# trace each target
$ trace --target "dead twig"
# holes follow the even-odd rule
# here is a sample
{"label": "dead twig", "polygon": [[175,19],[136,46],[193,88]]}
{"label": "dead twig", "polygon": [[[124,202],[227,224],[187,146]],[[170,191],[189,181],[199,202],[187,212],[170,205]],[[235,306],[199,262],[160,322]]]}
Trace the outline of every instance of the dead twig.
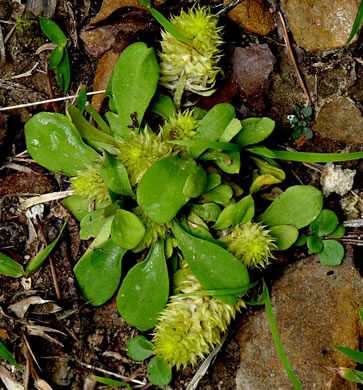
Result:
{"label": "dead twig", "polygon": [[29,70],[23,73],[13,76],[10,77],[10,79],[16,79],[32,76],[33,72],[37,67],[39,64],[37,61],[34,66]]}
{"label": "dead twig", "polygon": [[74,190],[70,190],[66,191],[56,192],[45,194],[28,199],[27,200],[22,202],[20,205],[21,208],[26,209],[35,205],[49,201],[62,199],[70,196],[74,194]]}
{"label": "dead twig", "polygon": [[299,81],[301,87],[309,103],[311,104],[311,99],[308,92],[306,88],[303,80],[296,62],[294,55],[288,35],[285,22],[283,17],[280,11],[278,11],[278,15],[282,26],[284,38],[286,44],[288,49],[288,53],[291,61],[293,65]]}
{"label": "dead twig", "polygon": [[[58,97],[60,98],[50,99],[29,103],[5,107],[0,107],[0,111],[4,111],[34,106],[38,105],[43,104],[61,101],[73,99],[78,97],[78,95],[70,95],[72,96]],[[98,91],[88,92],[87,95],[92,95],[104,93],[107,91],[103,90],[100,90]]]}
{"label": "dead twig", "polygon": [[0,25],[0,63],[3,64],[5,63],[6,59],[5,47],[2,28]]}

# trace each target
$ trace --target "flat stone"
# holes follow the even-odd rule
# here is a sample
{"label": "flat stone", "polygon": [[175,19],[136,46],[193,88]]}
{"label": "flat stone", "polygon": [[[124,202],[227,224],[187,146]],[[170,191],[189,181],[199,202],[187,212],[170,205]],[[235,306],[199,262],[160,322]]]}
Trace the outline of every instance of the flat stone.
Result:
{"label": "flat stone", "polygon": [[233,69],[233,73],[244,96],[252,102],[257,110],[261,110],[264,108],[263,99],[262,100],[263,94],[267,92],[270,84],[269,77],[273,70],[275,59],[267,44],[258,44],[246,48],[238,47],[235,50],[232,57]]}
{"label": "flat stone", "polygon": [[324,104],[319,111],[314,125],[313,130],[319,133],[324,137],[346,144],[363,144],[363,117],[360,109],[356,106],[352,100],[346,97],[333,97]]}
{"label": "flat stone", "polygon": [[[358,350],[361,329],[357,309],[363,305],[363,280],[354,266],[351,248],[347,248],[347,253],[342,265],[335,268],[324,266],[315,255],[287,266],[281,278],[272,283],[271,294],[272,304],[282,343],[294,372],[304,389],[357,390],[357,384],[343,380],[323,367],[354,367],[354,362],[331,346],[338,345]],[[261,309],[253,315],[248,316],[240,328],[237,337],[241,351],[241,362],[236,377],[236,390],[294,390],[276,352],[269,327],[265,310]]]}
{"label": "flat stone", "polygon": [[341,0],[337,1],[325,0],[282,0],[282,5],[285,11],[289,25],[295,41],[299,46],[312,51],[340,47],[344,46],[350,34],[356,16],[358,11],[360,0]]}
{"label": "flat stone", "polygon": [[[276,27],[274,14],[270,10],[268,1],[262,0],[246,0],[243,1],[227,14],[228,18],[237,23],[243,27],[249,32],[250,32],[262,35],[266,35],[273,31]],[[224,5],[228,4],[233,0],[224,0]]]}

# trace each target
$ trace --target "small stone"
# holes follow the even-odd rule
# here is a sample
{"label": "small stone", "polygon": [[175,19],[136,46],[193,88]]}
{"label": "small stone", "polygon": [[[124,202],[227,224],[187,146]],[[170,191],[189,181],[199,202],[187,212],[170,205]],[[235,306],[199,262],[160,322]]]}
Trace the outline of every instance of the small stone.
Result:
{"label": "small stone", "polygon": [[344,46],[351,32],[355,18],[357,14],[360,0],[341,0],[337,1],[325,0],[282,0],[282,5],[285,11],[290,28],[296,42],[299,46],[312,51],[340,47]]}
{"label": "small stone", "polygon": [[328,196],[329,194],[334,192],[338,194],[343,196],[352,189],[354,181],[354,177],[356,172],[355,170],[347,169],[342,169],[340,165],[335,165],[332,163],[327,163],[324,168],[321,175],[321,179],[322,189],[325,196]]}
{"label": "small stone", "polygon": [[316,121],[312,129],[324,137],[346,144],[363,144],[363,117],[361,112],[351,99],[344,97],[333,97],[322,106],[317,116]]}
{"label": "small stone", "polygon": [[263,94],[267,92],[270,84],[269,77],[273,70],[275,59],[267,44],[258,44],[245,48],[237,47],[234,52],[232,57],[233,69],[233,73],[243,94],[252,102],[257,110],[261,110],[264,108],[263,99],[262,100]]}
{"label": "small stone", "polygon": [[[276,28],[274,15],[270,11],[268,2],[264,0],[245,0],[228,13],[227,16],[233,21],[237,23],[243,27],[249,32],[250,32],[262,35],[266,35],[273,31]],[[224,5],[228,4],[233,0],[224,0]]]}
{"label": "small stone", "polygon": [[[340,378],[323,367],[354,367],[354,362],[343,354],[334,349],[332,345],[339,345],[358,350],[360,333],[358,308],[363,306],[363,280],[354,266],[352,255],[352,248],[347,248],[347,254],[341,266],[332,268],[323,265],[315,255],[287,266],[282,276],[272,284],[271,295],[273,309],[282,343],[294,373],[304,389],[352,390],[357,388],[356,384]],[[261,309],[253,315],[248,316],[237,335],[241,353],[240,367],[236,376],[236,390],[294,389],[277,354],[269,326],[265,310]],[[323,387],[329,383],[331,387]]]}

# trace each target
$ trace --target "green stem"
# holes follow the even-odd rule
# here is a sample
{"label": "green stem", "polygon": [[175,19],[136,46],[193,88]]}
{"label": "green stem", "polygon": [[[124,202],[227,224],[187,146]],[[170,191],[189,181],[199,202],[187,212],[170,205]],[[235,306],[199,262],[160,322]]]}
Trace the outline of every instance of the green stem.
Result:
{"label": "green stem", "polygon": [[91,104],[86,104],[86,110],[92,117],[101,129],[102,130],[106,133],[112,135],[114,135],[113,134],[110,128],[106,122],[105,122],[101,116],[95,109]]}
{"label": "green stem", "polygon": [[302,386],[296,377],[291,367],[286,354],[283,347],[278,331],[273,311],[272,307],[269,292],[266,286],[267,294],[266,292],[265,305],[266,311],[270,328],[273,338],[277,352],[285,370],[296,390],[303,390]]}

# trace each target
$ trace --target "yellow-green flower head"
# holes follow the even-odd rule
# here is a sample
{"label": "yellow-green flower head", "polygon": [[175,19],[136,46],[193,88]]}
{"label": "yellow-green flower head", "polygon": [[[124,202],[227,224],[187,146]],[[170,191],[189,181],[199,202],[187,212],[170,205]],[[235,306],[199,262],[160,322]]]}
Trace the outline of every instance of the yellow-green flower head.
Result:
{"label": "yellow-green flower head", "polygon": [[275,245],[274,240],[269,234],[269,230],[259,223],[248,222],[248,223],[241,225],[237,225],[226,230],[225,235],[219,239],[227,245],[229,250],[234,256],[240,260],[249,268],[261,267],[263,268],[270,263],[269,259],[274,257],[271,253],[271,251],[276,250],[277,246]]}
{"label": "yellow-green flower head", "polygon": [[[235,317],[236,311],[245,306],[243,301],[235,305],[228,305],[217,299],[209,296],[185,296],[185,294],[171,296],[168,306],[162,312],[158,323],[155,328],[153,342],[155,355],[164,360],[171,366],[176,366],[177,370],[190,364],[194,365],[199,359],[202,359],[211,352],[215,345],[220,344],[222,333],[226,331],[232,319]],[[180,289],[183,293],[187,293],[204,290],[193,274],[187,273],[185,280],[181,282]]]}
{"label": "yellow-green flower head", "polygon": [[173,37],[169,32],[163,30],[161,45],[162,49],[159,53],[160,60],[160,84],[170,90],[176,91],[180,80],[183,85],[182,90],[190,91],[200,95],[208,96],[212,94],[216,76],[221,71],[217,64],[221,56],[219,47],[223,42],[221,38],[221,32],[222,28],[218,26],[218,18],[210,12],[210,7],[192,7],[186,12],[182,11],[179,16],[172,17],[170,21],[176,28],[192,41],[193,47],[190,46]]}
{"label": "yellow-green flower head", "polygon": [[161,135],[157,135],[147,128],[139,133],[132,133],[131,137],[127,140],[119,138],[115,140],[119,148],[119,153],[117,157],[124,165],[129,175],[131,184],[133,186],[139,182],[146,171],[156,162],[168,156],[172,153],[172,146],[163,141]]}
{"label": "yellow-green flower head", "polygon": [[71,177],[71,181],[72,189],[76,192],[74,193],[82,198],[87,199],[93,201],[98,201],[105,205],[111,204],[111,200],[108,189],[102,178],[99,173],[100,169],[98,165],[87,166],[87,169],[78,172],[78,175],[72,178]]}
{"label": "yellow-green flower head", "polygon": [[193,110],[185,110],[187,111],[174,113],[174,115],[167,121],[165,123],[161,130],[164,139],[169,140],[177,139],[180,140],[186,139],[190,139],[196,134],[196,130],[198,126],[199,122],[196,115]]}
{"label": "yellow-green flower head", "polygon": [[170,231],[170,227],[166,224],[158,224],[152,221],[148,218],[143,210],[140,206],[133,209],[134,214],[140,219],[143,224],[145,228],[145,233],[142,239],[135,249],[133,249],[133,252],[138,252],[146,248],[148,248],[155,244],[159,239],[165,239],[168,235]]}

